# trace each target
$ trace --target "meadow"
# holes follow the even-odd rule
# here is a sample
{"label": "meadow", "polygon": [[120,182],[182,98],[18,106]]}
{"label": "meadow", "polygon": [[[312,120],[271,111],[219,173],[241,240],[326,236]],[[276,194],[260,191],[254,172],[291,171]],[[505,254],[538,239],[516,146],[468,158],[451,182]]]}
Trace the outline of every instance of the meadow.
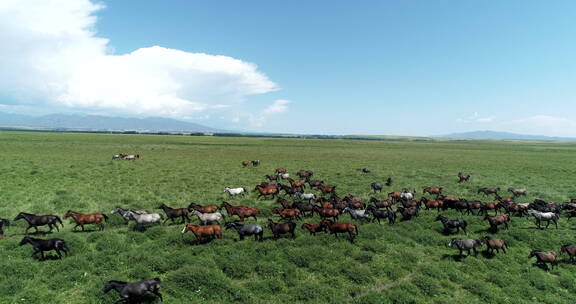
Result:
{"label": "meadow", "polygon": [[[257,207],[263,210],[257,222],[264,224],[267,218],[279,219],[269,211],[277,205],[274,200],[259,200],[254,192],[242,198],[229,199],[223,192],[224,187],[246,187],[251,189],[280,166],[294,174],[301,169],[313,170],[314,177],[338,186],[338,195],[355,194],[366,198],[385,198],[385,192],[416,188],[419,198],[425,186],[442,186],[446,194],[485,200],[478,187],[526,187],[529,192],[520,202],[530,202],[537,198],[561,203],[575,197],[576,143],[475,141],[434,141],[424,142],[255,138],[0,132],[0,217],[12,219],[20,211],[63,216],[68,209],[84,213],[103,212],[111,216],[104,232],[73,232],[71,220],[66,220],[64,229],[46,236],[66,239],[71,249],[71,255],[61,260],[51,259],[41,262],[31,258],[31,246],[18,246],[27,226],[24,221],[13,222],[0,242],[0,303],[112,303],[118,298],[114,291],[104,295],[99,292],[108,279],[134,281],[151,277],[161,277],[164,303],[555,303],[576,303],[576,265],[567,264],[565,255],[558,268],[548,272],[532,265],[535,260],[526,258],[532,249],[559,251],[561,244],[574,243],[575,222],[561,217],[558,229],[537,230],[532,220],[514,217],[508,231],[501,230],[493,236],[509,240],[509,253],[490,257],[484,254],[458,259],[457,250],[446,246],[452,236],[444,235],[435,211],[422,211],[420,217],[391,226],[384,223],[359,223],[359,235],[353,243],[327,235],[311,236],[298,228],[296,239],[282,238],[272,241],[270,230],[265,229],[265,242],[255,242],[252,237],[240,242],[234,230],[225,230],[224,239],[197,246],[192,233],[181,235],[182,225],[162,225],[135,232],[133,222],[127,224],[117,215],[110,215],[112,208],[119,206],[162,212],[154,209],[162,203],[175,207],[184,207],[190,203],[219,204],[223,201]],[[488,224],[477,216],[463,216],[469,223],[467,238],[477,238],[488,234]],[[372,194],[369,184],[391,176],[395,183],[380,194]],[[110,160],[116,153],[140,153],[141,159],[134,161]],[[456,174],[461,171],[473,174],[470,182],[458,184]],[[240,161],[261,159],[260,167],[241,168]],[[454,211],[446,211],[449,218],[463,217]],[[370,167],[373,173],[362,174],[359,168]],[[317,215],[302,222],[319,222]],[[339,220],[350,222],[349,214]],[[453,237],[467,237],[462,232]]]}

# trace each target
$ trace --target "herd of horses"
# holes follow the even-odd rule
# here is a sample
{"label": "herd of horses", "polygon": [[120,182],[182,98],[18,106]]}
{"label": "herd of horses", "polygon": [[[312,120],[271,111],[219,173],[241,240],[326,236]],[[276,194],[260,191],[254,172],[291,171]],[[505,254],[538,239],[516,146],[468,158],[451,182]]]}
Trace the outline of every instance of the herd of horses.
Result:
{"label": "herd of horses", "polygon": [[[297,222],[318,216],[319,222],[302,222],[299,228],[313,236],[328,233],[337,237],[344,233],[352,244],[359,233],[359,222],[377,222],[386,221],[390,225],[395,225],[399,216],[402,221],[409,221],[418,216],[422,210],[435,210],[438,214],[434,221],[441,223],[445,234],[462,232],[467,235],[467,221],[461,218],[451,219],[439,213],[446,210],[457,210],[461,215],[482,216],[489,226],[487,230],[496,233],[501,226],[508,230],[512,216],[533,217],[538,229],[546,229],[552,222],[556,227],[561,212],[566,212],[568,218],[576,216],[576,199],[564,203],[548,202],[538,199],[531,203],[517,203],[515,199],[528,193],[525,189],[508,189],[510,197],[500,197],[501,188],[479,188],[478,193],[494,197],[493,201],[484,202],[477,200],[472,201],[456,196],[444,195],[442,187],[424,187],[420,198],[416,200],[417,190],[409,189],[386,193],[386,199],[371,198],[366,202],[363,197],[351,195],[338,196],[336,185],[329,185],[322,180],[313,179],[314,173],[310,170],[299,170],[295,175],[299,180],[292,179],[285,168],[277,168],[273,174],[265,175],[266,180],[256,185],[252,190],[258,194],[258,199],[276,199],[278,206],[271,209],[269,213],[279,216],[278,221],[268,218],[265,225],[245,222],[252,219],[257,222],[259,215],[267,213],[258,208],[241,205],[233,205],[225,201],[217,205],[202,205],[193,202],[185,207],[176,208],[161,204],[156,208],[163,213],[144,210],[135,210],[116,207],[111,213],[120,215],[126,222],[134,220],[136,230],[151,225],[160,225],[169,221],[173,224],[184,224],[181,234],[191,232],[195,236],[197,244],[201,244],[223,238],[223,230],[234,230],[241,240],[251,236],[256,241],[263,241],[266,228],[271,232],[273,240],[285,236],[296,238]],[[62,258],[62,253],[68,255],[69,249],[65,240],[57,238],[41,239],[28,236],[29,229],[34,228],[38,234],[38,227],[47,226],[50,232],[64,226],[58,215],[38,215],[20,212],[12,221],[25,220],[28,225],[20,245],[30,244],[33,248],[33,257],[40,255],[39,259],[44,260],[46,251],[55,251],[58,258]],[[108,281],[102,292],[115,289],[121,297],[120,301],[130,301],[149,292],[163,300],[159,291],[160,279],[156,278],[132,283],[117,281]],[[458,248],[460,257],[465,252],[476,255],[478,249],[486,245],[486,252],[492,255],[508,250],[509,244],[506,240],[486,236],[478,239],[452,238],[446,246]],[[568,254],[571,263],[576,263],[576,244],[564,244],[558,252],[533,250],[527,258],[536,257],[536,263],[549,271],[547,264],[557,267],[559,255]],[[71,229],[85,231],[85,225],[94,225],[102,232],[109,217],[103,213],[83,214],[70,210],[62,217],[72,219],[76,225]],[[248,194],[247,187],[227,188],[223,190],[231,198]],[[372,182],[369,187],[376,193],[393,184],[392,178],[388,178],[385,183]],[[0,236],[4,234],[3,227],[11,225],[8,219],[0,218]],[[469,181],[471,174],[458,173],[458,183]],[[261,165],[259,160],[241,162],[243,167]],[[348,214],[356,223],[339,221],[344,214]],[[113,159],[129,159],[130,155],[118,154]],[[197,216],[199,225],[191,224],[190,216]],[[370,173],[371,169],[363,168],[362,173]],[[289,184],[281,184],[279,180],[286,180]]]}

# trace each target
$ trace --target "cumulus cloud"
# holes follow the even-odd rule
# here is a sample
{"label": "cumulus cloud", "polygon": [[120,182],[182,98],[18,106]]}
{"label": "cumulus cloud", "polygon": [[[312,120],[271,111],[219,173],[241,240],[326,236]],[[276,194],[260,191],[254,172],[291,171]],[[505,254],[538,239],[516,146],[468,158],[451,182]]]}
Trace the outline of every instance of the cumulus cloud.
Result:
{"label": "cumulus cloud", "polygon": [[276,114],[285,112],[288,108],[289,100],[280,99],[275,101],[267,107],[257,115],[250,116],[250,120],[253,126],[262,127],[268,119],[272,116]]}
{"label": "cumulus cloud", "polygon": [[459,118],[458,117],[457,122],[466,123],[486,123],[493,122],[495,118],[494,116],[482,116],[477,112],[474,113],[474,114],[464,118]]}
{"label": "cumulus cloud", "polygon": [[[0,67],[0,95],[10,96],[0,102],[15,106],[40,106],[122,114],[165,116],[184,118],[194,117],[197,113],[211,109],[221,110],[241,103],[250,95],[261,94],[277,90],[277,85],[260,72],[254,64],[230,57],[188,52],[157,46],[141,48],[127,54],[114,54],[108,40],[97,36],[95,30],[97,19],[95,15],[103,6],[88,0],[1,0],[0,5]],[[281,103],[264,115],[286,110]]]}

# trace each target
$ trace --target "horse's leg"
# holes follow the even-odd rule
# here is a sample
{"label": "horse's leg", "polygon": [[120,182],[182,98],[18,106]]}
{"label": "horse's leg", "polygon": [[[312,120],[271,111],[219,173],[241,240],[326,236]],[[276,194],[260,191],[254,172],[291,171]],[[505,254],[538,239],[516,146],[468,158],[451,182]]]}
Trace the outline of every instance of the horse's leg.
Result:
{"label": "horse's leg", "polygon": [[557,220],[553,219],[555,220],[553,220],[556,227],[556,229],[558,229]]}
{"label": "horse's leg", "polygon": [[62,255],[59,249],[55,248],[55,250],[59,258],[62,259]]}
{"label": "horse's leg", "polygon": [[83,231],[85,231],[84,226],[83,224],[80,224],[82,232]]}

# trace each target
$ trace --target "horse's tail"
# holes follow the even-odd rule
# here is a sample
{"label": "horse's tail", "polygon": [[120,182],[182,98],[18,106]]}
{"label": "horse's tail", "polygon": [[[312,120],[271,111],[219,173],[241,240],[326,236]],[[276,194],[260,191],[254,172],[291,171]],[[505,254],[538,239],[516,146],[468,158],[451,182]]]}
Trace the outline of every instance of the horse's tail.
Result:
{"label": "horse's tail", "polygon": [[64,227],[63,223],[60,218],[61,217],[55,216],[54,215],[55,220],[60,223],[61,226]]}
{"label": "horse's tail", "polygon": [[106,221],[107,223],[108,219],[108,216],[106,214],[102,214],[102,215],[104,219],[104,221]]}
{"label": "horse's tail", "polygon": [[355,235],[357,236],[359,233],[358,225],[354,225]]}

